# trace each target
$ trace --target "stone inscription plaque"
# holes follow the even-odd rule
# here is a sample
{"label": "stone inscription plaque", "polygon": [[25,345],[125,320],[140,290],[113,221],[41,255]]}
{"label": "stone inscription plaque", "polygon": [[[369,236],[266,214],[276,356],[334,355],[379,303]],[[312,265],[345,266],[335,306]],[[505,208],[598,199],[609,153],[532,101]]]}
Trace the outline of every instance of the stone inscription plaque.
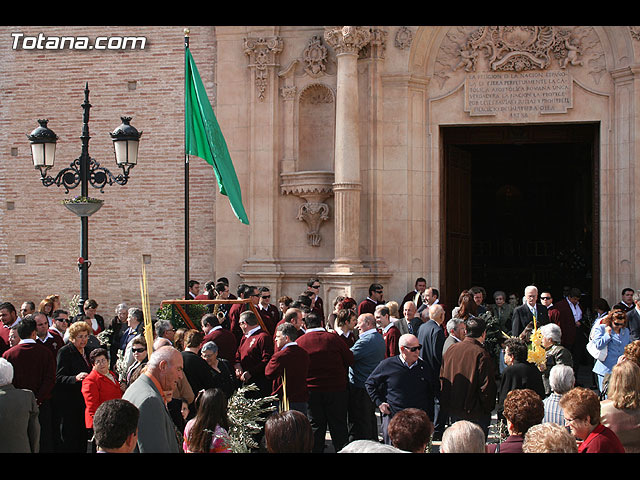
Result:
{"label": "stone inscription plaque", "polygon": [[512,121],[531,120],[539,115],[548,114],[566,113],[568,108],[572,108],[572,77],[566,70],[548,70],[546,71],[514,72],[488,72],[468,74],[465,81],[465,111],[472,116],[480,116],[487,115],[504,117]]}

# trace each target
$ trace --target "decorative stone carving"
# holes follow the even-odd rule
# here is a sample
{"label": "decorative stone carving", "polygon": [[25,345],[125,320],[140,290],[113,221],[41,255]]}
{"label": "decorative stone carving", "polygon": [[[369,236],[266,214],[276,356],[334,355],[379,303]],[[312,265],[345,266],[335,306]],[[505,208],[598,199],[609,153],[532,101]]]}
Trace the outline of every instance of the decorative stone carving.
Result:
{"label": "decorative stone carving", "polygon": [[283,40],[279,37],[275,36],[267,38],[262,37],[258,38],[248,38],[244,40],[244,53],[249,56],[249,67],[255,69],[255,81],[259,100],[263,101],[265,97],[265,93],[268,83],[268,67],[274,67],[278,65],[276,60],[277,56],[283,49]]}
{"label": "decorative stone carving", "polygon": [[640,27],[636,26],[629,26],[630,33],[633,39],[636,40],[640,40]]}
{"label": "decorative stone carving", "polygon": [[307,235],[309,245],[316,247],[319,246],[322,238],[319,232],[320,225],[325,221],[329,219],[329,209],[328,204],[316,202],[306,202],[299,206],[299,211],[297,217],[298,220],[306,222],[308,229]]}
{"label": "decorative stone carving", "polygon": [[404,26],[398,29],[396,33],[395,40],[395,46],[400,49],[403,50],[410,47],[413,39],[413,33],[408,27]]}
{"label": "decorative stone carving", "polygon": [[320,245],[322,237],[319,231],[323,222],[329,220],[329,207],[324,201],[333,194],[333,184],[334,176],[333,172],[321,171],[308,171],[306,172],[297,172],[281,173],[281,193],[295,195],[305,200],[299,207],[298,213],[296,218],[300,221],[304,221],[307,225],[307,237],[309,245],[316,247]]}
{"label": "decorative stone carving", "polygon": [[312,77],[317,77],[325,73],[328,54],[327,48],[322,44],[322,37],[318,35],[315,35],[310,39],[309,43],[303,52],[304,71]]}
{"label": "decorative stone carving", "polygon": [[335,50],[337,54],[345,53],[358,54],[359,50],[363,47],[370,41],[371,35],[369,29],[357,26],[339,26],[335,27],[326,27],[324,35],[325,41]]}
{"label": "decorative stone carving", "polygon": [[557,68],[566,69],[572,66],[585,68],[581,75],[590,74],[595,84],[599,84],[602,77],[606,70],[602,45],[593,27],[587,26],[475,26],[450,27],[440,46],[436,59],[433,76],[438,82],[439,88],[444,88],[446,83],[453,78],[457,79],[464,73],[489,71],[518,72],[542,70]]}
{"label": "decorative stone carving", "polygon": [[499,26],[497,27],[482,27],[472,33],[466,44],[460,51],[461,62],[458,66],[464,66],[466,71],[474,70],[478,51],[484,51],[486,56],[489,60],[490,69],[494,71],[513,71],[538,70],[547,68],[550,64],[552,55],[559,60],[563,69],[569,61],[573,65],[581,64],[578,59],[579,48],[571,42],[570,32],[551,26]]}

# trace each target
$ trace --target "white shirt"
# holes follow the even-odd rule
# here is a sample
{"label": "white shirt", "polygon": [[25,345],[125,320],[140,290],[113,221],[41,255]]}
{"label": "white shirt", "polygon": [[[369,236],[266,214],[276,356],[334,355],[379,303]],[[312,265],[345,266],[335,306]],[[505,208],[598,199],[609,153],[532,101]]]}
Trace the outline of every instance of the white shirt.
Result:
{"label": "white shirt", "polygon": [[568,301],[569,305],[571,309],[576,323],[580,321],[581,321],[582,315],[582,311],[579,305],[575,305],[570,301]]}

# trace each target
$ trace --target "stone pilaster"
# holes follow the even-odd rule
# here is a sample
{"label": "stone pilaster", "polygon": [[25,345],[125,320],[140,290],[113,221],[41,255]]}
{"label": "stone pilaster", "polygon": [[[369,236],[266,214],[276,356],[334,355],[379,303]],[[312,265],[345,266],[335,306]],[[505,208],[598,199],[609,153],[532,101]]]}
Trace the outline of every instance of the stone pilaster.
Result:
{"label": "stone pilaster", "polygon": [[334,195],[335,201],[335,254],[331,269],[339,273],[361,268],[359,253],[360,203],[360,194],[362,186],[360,175],[358,79],[357,63],[359,50],[370,41],[370,33],[368,29],[361,27],[343,26],[345,27],[326,27],[325,32],[325,41],[336,51],[337,63],[335,165]]}

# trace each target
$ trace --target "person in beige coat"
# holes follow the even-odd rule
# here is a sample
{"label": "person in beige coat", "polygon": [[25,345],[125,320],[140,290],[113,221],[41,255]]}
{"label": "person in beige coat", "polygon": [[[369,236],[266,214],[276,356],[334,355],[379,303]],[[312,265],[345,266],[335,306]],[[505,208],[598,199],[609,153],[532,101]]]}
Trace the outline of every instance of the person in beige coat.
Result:
{"label": "person in beige coat", "polygon": [[617,435],[624,447],[626,453],[640,453],[640,367],[634,362],[630,360],[623,360],[613,368],[609,382],[608,399],[601,401],[601,423],[612,430]]}

